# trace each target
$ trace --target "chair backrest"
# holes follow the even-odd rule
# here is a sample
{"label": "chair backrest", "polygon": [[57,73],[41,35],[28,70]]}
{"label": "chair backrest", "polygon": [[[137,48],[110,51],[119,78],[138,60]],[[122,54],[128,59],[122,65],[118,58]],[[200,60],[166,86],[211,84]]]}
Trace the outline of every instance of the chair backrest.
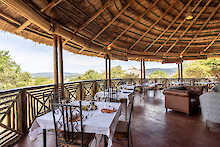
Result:
{"label": "chair backrest", "polygon": [[107,87],[104,91],[104,97],[105,101],[112,102],[114,102],[117,97],[117,94],[118,90],[116,88],[112,87],[108,88]]}
{"label": "chair backrest", "polygon": [[83,123],[82,118],[83,120],[82,113],[82,105],[80,100],[78,105],[68,104],[57,103],[53,103],[52,106],[53,115],[54,123],[56,138],[56,145],[63,145],[67,144],[74,145],[79,145],[84,146],[76,143],[76,138],[77,136],[79,140],[79,133],[81,137],[81,144],[83,141]]}

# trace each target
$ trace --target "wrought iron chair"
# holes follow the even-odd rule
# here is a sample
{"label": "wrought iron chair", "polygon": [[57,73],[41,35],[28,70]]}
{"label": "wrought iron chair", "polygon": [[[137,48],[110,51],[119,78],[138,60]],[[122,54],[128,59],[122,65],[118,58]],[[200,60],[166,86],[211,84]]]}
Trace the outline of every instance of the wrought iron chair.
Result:
{"label": "wrought iron chair", "polygon": [[120,121],[118,122],[114,136],[114,141],[115,139],[116,143],[122,143],[119,141],[123,140],[127,140],[128,142],[128,147],[130,147],[130,143],[132,147],[133,146],[132,137],[131,130],[131,126],[130,128],[131,124],[132,113],[133,111],[134,100],[133,97],[131,103],[130,101],[129,112],[129,120],[127,121]]}
{"label": "wrought iron chair", "polygon": [[81,100],[79,103],[79,106],[74,106],[70,104],[63,104],[53,103],[52,106],[55,129],[56,141],[56,146],[59,147],[67,146],[76,147],[88,147],[95,137],[95,134],[89,133],[84,133],[83,130],[83,118],[81,106]]}
{"label": "wrought iron chair", "polygon": [[111,102],[115,102],[117,97],[117,94],[118,90],[116,88],[112,87],[108,88],[107,87],[104,91],[104,97],[105,101]]}

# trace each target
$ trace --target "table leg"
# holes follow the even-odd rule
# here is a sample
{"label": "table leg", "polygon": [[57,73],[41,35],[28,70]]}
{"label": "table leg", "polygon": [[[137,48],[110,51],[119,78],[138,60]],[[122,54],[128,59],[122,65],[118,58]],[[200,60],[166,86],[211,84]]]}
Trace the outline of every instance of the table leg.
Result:
{"label": "table leg", "polygon": [[46,147],[46,129],[43,129],[43,147]]}
{"label": "table leg", "polygon": [[108,138],[105,134],[104,136],[104,147],[107,147],[108,145]]}
{"label": "table leg", "polygon": [[125,119],[127,122],[127,113],[128,103],[127,98],[125,104],[124,102],[125,108]]}

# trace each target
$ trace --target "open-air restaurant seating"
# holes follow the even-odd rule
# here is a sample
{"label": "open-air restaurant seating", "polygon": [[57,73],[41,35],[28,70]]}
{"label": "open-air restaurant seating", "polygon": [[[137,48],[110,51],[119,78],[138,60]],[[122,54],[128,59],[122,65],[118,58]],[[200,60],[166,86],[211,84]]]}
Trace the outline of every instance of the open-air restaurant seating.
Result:
{"label": "open-air restaurant seating", "polygon": [[[214,111],[219,112],[218,106],[214,107],[213,103],[218,104],[218,98],[212,96],[219,96],[218,91],[218,84],[214,84],[217,88],[213,88],[217,92],[213,92],[210,88],[209,92],[202,90],[204,86],[193,84],[190,86],[182,84],[177,86],[171,87],[164,86],[163,90],[158,89],[144,88],[148,85],[156,85],[164,82],[159,82],[159,79],[155,80],[157,83],[151,82],[141,82],[138,80],[132,83],[124,83],[117,79],[112,81],[114,87],[105,87],[102,81],[90,81],[71,83],[65,84],[65,92],[63,96],[67,98],[62,98],[60,92],[57,100],[50,86],[29,88],[25,89],[27,101],[27,117],[29,129],[28,132],[28,136],[32,142],[35,142],[39,135],[43,134],[44,145],[46,145],[48,135],[56,135],[56,144],[70,144],[74,143],[75,147],[81,143],[87,146],[93,146],[101,143],[105,146],[111,147],[113,143],[120,143],[121,137],[123,137],[129,142],[128,145],[132,145],[132,132],[130,128],[132,125],[132,111],[134,102],[138,99],[144,99],[144,96],[147,91],[163,91],[165,98],[164,111],[167,109],[182,112],[192,116],[201,110],[208,128],[212,129],[214,124],[210,125],[210,122],[215,123],[215,128],[219,121],[218,122],[219,117],[213,114]],[[92,97],[90,100],[83,98],[89,95]],[[135,90],[139,88],[143,90]],[[34,119],[30,118],[34,115]],[[41,99],[34,99],[38,97]],[[162,79],[165,81],[168,79]],[[79,136],[85,136],[82,138]]]}
{"label": "open-air restaurant seating", "polygon": [[[45,137],[47,132],[51,134],[55,129],[56,135],[57,144],[68,144],[68,139],[70,144],[77,145],[77,143],[73,144],[74,140],[80,139],[80,134],[78,136],[79,138],[67,138],[64,136],[66,132],[68,135],[72,135],[71,133],[78,132],[83,134],[85,140],[80,140],[81,143],[85,141],[87,136],[89,135],[91,140],[85,142],[85,146],[89,146],[95,138],[90,136],[99,135],[104,136],[104,145],[110,147],[111,147],[113,139],[115,132],[120,134],[121,128],[116,124],[120,125],[127,122],[130,128],[130,124],[131,112],[131,106],[133,110],[133,93],[136,85],[121,85],[119,89],[110,88],[106,88],[102,91],[96,93],[92,101],[80,101],[62,100],[56,109],[53,109],[53,111],[36,118],[32,125],[30,129],[29,136],[31,140],[35,140],[39,134],[43,132]],[[73,107],[78,107],[78,109],[72,108],[70,111],[68,107]],[[63,136],[63,140],[59,140],[61,136]],[[130,129],[127,127],[128,131],[130,135]],[[129,115],[129,121],[127,118]],[[55,125],[51,125],[55,122]],[[69,122],[65,120],[70,120]],[[79,147],[81,145],[78,143]],[[120,135],[116,137],[120,137]],[[82,118],[82,120],[79,119]]]}

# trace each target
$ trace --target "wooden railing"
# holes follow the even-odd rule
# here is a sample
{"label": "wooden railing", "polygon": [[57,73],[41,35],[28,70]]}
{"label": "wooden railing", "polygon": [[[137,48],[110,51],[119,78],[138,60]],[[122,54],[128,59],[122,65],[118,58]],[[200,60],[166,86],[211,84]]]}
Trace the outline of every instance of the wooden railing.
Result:
{"label": "wooden railing", "polygon": [[[28,132],[28,128],[29,129],[36,118],[46,113],[51,110],[51,101],[54,97],[54,85],[44,85],[40,86],[21,88],[10,90],[0,91],[0,146],[5,146],[15,142]],[[107,82],[104,80],[95,80],[91,81],[80,81],[68,83],[64,83],[64,98],[75,100],[79,100],[81,98],[84,100],[92,100],[95,94],[100,91],[104,90],[105,86]],[[163,79],[146,79],[141,81],[140,79],[111,79],[111,87],[119,88],[120,85],[129,83],[130,84],[140,84],[144,82],[156,83],[162,85],[162,87],[167,87],[172,86],[172,82],[176,82],[178,79],[167,79],[161,78]],[[209,82],[210,81],[215,81],[218,79],[183,79],[183,82],[187,82],[191,85],[196,85],[197,81]]]}

